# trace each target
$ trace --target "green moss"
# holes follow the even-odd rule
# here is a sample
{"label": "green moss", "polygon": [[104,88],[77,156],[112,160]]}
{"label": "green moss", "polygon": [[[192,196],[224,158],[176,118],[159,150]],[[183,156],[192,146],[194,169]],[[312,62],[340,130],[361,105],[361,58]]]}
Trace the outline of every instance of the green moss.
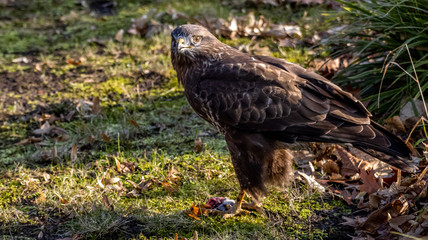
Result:
{"label": "green moss", "polygon": [[[215,4],[211,1],[162,1],[158,3],[134,1],[118,1],[117,15],[98,17],[73,1],[16,1],[17,6],[8,9],[10,17],[0,25],[0,44],[0,74],[14,73],[25,81],[38,83],[29,87],[45,86],[40,94],[29,94],[27,90],[9,92],[8,99],[26,100],[27,109],[10,102],[4,103],[0,113],[15,115],[0,124],[0,214],[0,229],[14,235],[20,235],[24,225],[40,229],[43,219],[48,218],[58,222],[58,232],[76,232],[90,239],[112,235],[125,239],[143,239],[147,236],[158,238],[173,238],[175,233],[182,237],[190,238],[196,230],[200,239],[282,239],[286,238],[317,239],[324,238],[326,233],[307,224],[318,210],[340,208],[347,211],[340,203],[320,201],[319,196],[300,186],[288,189],[286,193],[274,190],[264,203],[267,210],[279,218],[271,221],[257,215],[242,216],[225,220],[218,217],[201,217],[201,221],[190,218],[183,212],[193,203],[205,203],[210,197],[223,196],[235,199],[239,189],[227,148],[222,136],[192,111],[188,104],[169,59],[169,35],[162,34],[149,39],[124,34],[123,43],[112,40],[119,29],[127,30],[134,19],[146,13],[156,6],[160,12],[172,8],[192,16],[219,17],[227,18],[231,13],[243,16],[247,12],[236,12],[239,6]],[[37,144],[19,145],[14,144],[33,135],[33,131],[44,123],[38,119],[43,112],[63,119],[50,123],[66,130],[69,138],[61,141],[52,136],[40,136],[43,141]],[[292,62],[305,63],[309,49],[277,49],[273,39],[261,40],[257,39],[252,42],[270,48],[273,56],[283,57]],[[260,15],[271,13],[274,21],[292,21],[299,18],[272,13],[270,8],[255,9],[244,6]],[[82,101],[92,101],[96,96],[101,99],[101,113],[95,115],[89,110],[82,110]],[[135,197],[128,195],[135,188],[129,181],[137,183],[150,179],[155,180],[152,186]],[[135,169],[130,172],[119,172],[115,160],[122,164],[135,163]],[[247,37],[234,40],[220,39],[230,45],[237,46],[251,42]],[[11,61],[30,51],[38,51],[27,56],[31,62],[27,64]],[[201,138],[204,146],[202,152],[194,152],[196,138]],[[71,161],[71,148],[77,143],[77,160]],[[103,41],[103,47],[88,43],[92,37]],[[106,184],[105,179],[119,178],[120,184]],[[170,170],[175,168],[177,179],[169,179]],[[178,24],[185,23],[165,17],[163,21]],[[76,111],[69,122],[63,118],[72,111]],[[163,181],[170,182],[171,190],[161,185]],[[108,206],[103,196],[107,196],[114,209]],[[63,238],[57,232],[51,232],[54,237]],[[38,108],[34,115],[28,112]],[[146,87],[153,80],[153,87]],[[128,236],[127,231],[137,235]]]}

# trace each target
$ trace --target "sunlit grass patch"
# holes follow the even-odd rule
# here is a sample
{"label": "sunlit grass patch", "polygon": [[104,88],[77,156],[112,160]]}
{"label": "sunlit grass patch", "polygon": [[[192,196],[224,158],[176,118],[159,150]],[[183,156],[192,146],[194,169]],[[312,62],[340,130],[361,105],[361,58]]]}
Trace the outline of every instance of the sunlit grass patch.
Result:
{"label": "sunlit grass patch", "polygon": [[[0,93],[1,114],[0,143],[0,236],[63,238],[75,236],[90,239],[121,239],[174,238],[176,232],[179,237],[191,238],[197,230],[200,239],[247,239],[322,238],[326,233],[310,223],[319,209],[332,209],[335,203],[319,202],[320,197],[304,187],[296,186],[298,190],[287,189],[285,193],[275,190],[265,201],[266,209],[272,214],[268,219],[255,214],[225,220],[219,217],[201,217],[200,221],[189,217],[184,213],[191,205],[205,203],[209,198],[220,196],[235,199],[239,189],[226,145],[220,133],[194,113],[183,95],[183,90],[171,65],[169,53],[170,39],[168,32],[145,38],[126,34],[133,20],[156,6],[160,12],[173,9],[192,16],[220,17],[227,19],[229,14],[246,15],[237,7],[205,1],[150,2],[118,1],[117,15],[99,16],[74,1],[48,1],[16,2],[16,8],[23,7],[17,12],[10,12],[13,17],[0,25],[1,31],[9,33],[0,37],[0,75],[12,83],[18,82],[21,89],[10,88],[6,99]],[[298,49],[282,49],[286,54],[280,52],[274,39],[255,39],[241,38],[234,40],[221,39],[234,47],[251,43],[270,50],[273,56],[285,57],[289,61],[304,63],[309,51]],[[293,17],[274,14],[278,21],[293,21],[303,16],[301,12]],[[46,122],[62,131],[40,133]],[[166,14],[162,22],[182,25],[184,20],[176,21]],[[121,42],[113,39],[119,29],[126,31]],[[202,147],[195,147],[195,139],[201,139]],[[270,10],[266,9],[257,14],[267,15]],[[244,6],[253,11],[259,11],[254,7]]]}

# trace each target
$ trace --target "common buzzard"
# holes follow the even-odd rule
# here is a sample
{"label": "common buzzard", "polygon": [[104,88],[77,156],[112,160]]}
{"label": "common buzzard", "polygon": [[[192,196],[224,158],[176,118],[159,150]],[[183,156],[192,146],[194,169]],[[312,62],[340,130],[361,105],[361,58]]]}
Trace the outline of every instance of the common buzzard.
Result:
{"label": "common buzzard", "polygon": [[227,215],[232,216],[241,211],[242,200],[246,192],[252,197],[254,209],[261,209],[261,197],[266,196],[266,185],[277,185],[282,186],[289,181],[293,158],[288,149],[289,144],[303,142],[349,143],[391,165],[408,172],[414,171],[410,151],[404,142],[370,119],[371,115],[364,105],[350,94],[321,76],[284,60],[266,56],[250,55],[239,51],[221,42],[204,27],[190,24],[178,27],[172,31],[171,56],[173,66],[177,73],[178,79],[184,87],[188,101],[198,115],[216,127],[225,137],[231,156],[236,175],[241,188],[237,202]]}

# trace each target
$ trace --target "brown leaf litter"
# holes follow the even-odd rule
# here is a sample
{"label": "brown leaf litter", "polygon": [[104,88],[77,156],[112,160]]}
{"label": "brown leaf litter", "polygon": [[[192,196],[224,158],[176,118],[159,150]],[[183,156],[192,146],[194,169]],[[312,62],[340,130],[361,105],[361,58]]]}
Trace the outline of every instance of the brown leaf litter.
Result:
{"label": "brown leaf litter", "polygon": [[[306,175],[309,171],[305,168],[297,172],[300,177],[307,176],[303,178],[295,177],[304,181],[315,190],[321,187],[334,196],[338,196],[349,205],[353,205],[360,209],[360,213],[353,218],[344,218],[343,225],[355,227],[356,231],[353,239],[398,239],[396,232],[413,237],[422,237],[428,235],[428,199],[427,195],[428,167],[416,174],[403,173],[383,163],[364,153],[360,153],[351,147],[347,149],[338,145],[320,146],[313,146],[311,150],[315,167],[312,176]],[[305,160],[303,164],[297,162],[298,167],[307,167],[312,165]],[[320,186],[310,184],[308,180],[313,178]],[[304,158],[296,157],[295,161],[300,161]]]}

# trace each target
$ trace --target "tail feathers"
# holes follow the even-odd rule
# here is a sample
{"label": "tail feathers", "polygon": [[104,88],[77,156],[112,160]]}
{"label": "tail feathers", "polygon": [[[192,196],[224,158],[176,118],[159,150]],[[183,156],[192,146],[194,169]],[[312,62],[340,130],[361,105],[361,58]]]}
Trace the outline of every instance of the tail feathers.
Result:
{"label": "tail feathers", "polygon": [[391,165],[401,170],[412,173],[416,172],[418,168],[417,167],[415,163],[413,162],[408,158],[404,158],[400,156],[396,155],[390,155],[380,151],[373,150],[373,149],[354,144],[354,146],[363,151],[377,158],[382,161]]}
{"label": "tail feathers", "polygon": [[[380,125],[372,121],[371,125],[376,132],[376,138],[369,142],[354,142],[353,145],[363,151],[383,161],[404,171],[409,172],[414,172],[418,169],[411,160],[412,159],[410,150],[402,140],[388,131]],[[381,142],[387,142],[388,145],[381,144],[383,145],[377,144]]]}

